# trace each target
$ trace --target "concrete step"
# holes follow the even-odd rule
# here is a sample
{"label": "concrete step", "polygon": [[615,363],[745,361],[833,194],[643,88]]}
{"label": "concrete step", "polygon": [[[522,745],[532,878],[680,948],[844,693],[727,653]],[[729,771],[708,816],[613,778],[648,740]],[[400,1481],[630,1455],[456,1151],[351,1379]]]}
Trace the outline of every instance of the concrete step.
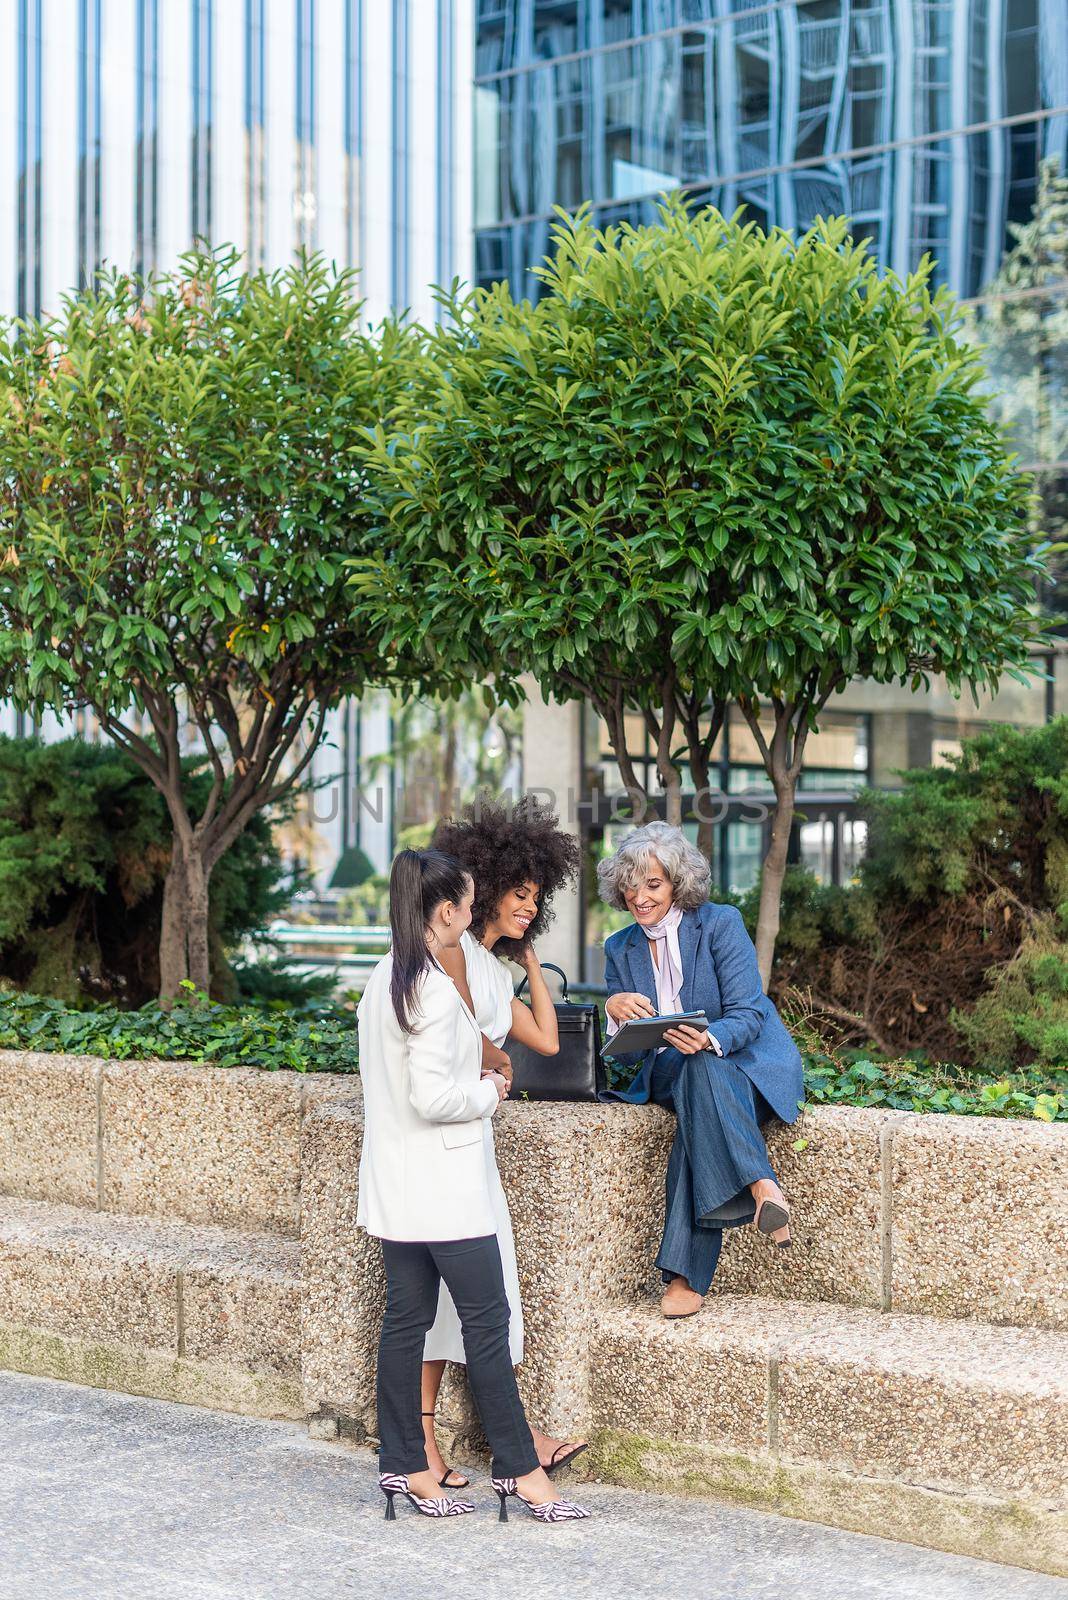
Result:
{"label": "concrete step", "polygon": [[5,1196],[0,1199],[0,1366],[105,1387],[266,1416],[303,1416],[300,1380],[300,1242],[271,1232],[164,1221]]}
{"label": "concrete step", "polygon": [[713,1292],[763,1296],[789,1301],[809,1300],[993,1323],[1068,1329],[1068,1278],[1058,1243],[1068,1232],[1068,1127],[1024,1120],[903,1113],[860,1108],[820,1106],[807,1111],[801,1123],[772,1130],[768,1142],[771,1161],[791,1205],[792,1249],[778,1252],[751,1228],[727,1229]]}
{"label": "concrete step", "polygon": [[[916,1506],[960,1524],[966,1508],[981,1505],[983,1525],[1001,1516],[1018,1552],[1021,1526],[1037,1539],[1047,1537],[1049,1513],[1064,1540],[1068,1492],[1068,1334],[806,1302],[721,1295],[710,1299],[694,1319],[665,1322],[655,1304],[607,1310],[595,1322],[591,1383],[601,1469],[618,1480],[678,1481],[769,1502],[811,1519],[865,1526],[842,1512],[851,1499],[876,1509],[887,1527],[916,1525]],[[902,1497],[909,1501],[908,1515],[896,1516]]]}

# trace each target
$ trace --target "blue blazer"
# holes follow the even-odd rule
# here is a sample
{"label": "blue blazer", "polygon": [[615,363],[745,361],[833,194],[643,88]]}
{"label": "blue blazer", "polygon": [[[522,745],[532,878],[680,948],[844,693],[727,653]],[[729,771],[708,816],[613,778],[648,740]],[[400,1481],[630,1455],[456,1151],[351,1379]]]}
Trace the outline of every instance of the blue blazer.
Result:
{"label": "blue blazer", "polygon": [[[682,1011],[703,1010],[726,1058],[742,1070],[785,1123],[796,1120],[804,1094],[801,1055],[774,1006],[763,991],[754,947],[737,907],[709,902],[684,913],[678,931],[683,974],[680,1002]],[[647,937],[636,923],[611,935],[606,942],[606,984],[609,995],[631,991],[643,994],[657,1007],[655,975]],[[609,1092],[613,1098],[643,1104],[650,1099],[650,1081],[655,1050],[641,1056],[620,1054],[620,1062],[640,1061],[640,1068],[629,1089]]]}

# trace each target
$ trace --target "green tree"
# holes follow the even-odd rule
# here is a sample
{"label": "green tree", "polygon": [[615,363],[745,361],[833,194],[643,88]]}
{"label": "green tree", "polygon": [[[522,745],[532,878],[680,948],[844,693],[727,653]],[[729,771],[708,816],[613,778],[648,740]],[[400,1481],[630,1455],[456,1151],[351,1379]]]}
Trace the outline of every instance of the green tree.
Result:
{"label": "green tree", "polygon": [[[239,273],[234,251],[190,253],[177,272],[142,283],[116,273],[71,300],[51,319],[8,326],[0,343],[0,641],[0,692],[31,713],[90,707],[111,739],[150,777],[166,803],[173,831],[160,946],[161,998],[173,997],[182,979],[209,988],[209,884],[214,868],[259,810],[277,803],[299,782],[320,740],[328,710],[339,698],[383,678],[381,641],[354,607],[343,564],[366,536],[357,442],[368,427],[387,422],[417,364],[419,333],[394,323],[374,332],[364,327],[351,273],[335,275],[316,257],[271,275]],[[211,765],[209,790],[194,810],[181,783],[182,755],[198,742]]]}
{"label": "green tree", "polygon": [[[904,282],[879,274],[867,247],[851,242],[843,219],[823,220],[798,240],[670,200],[655,226],[595,228],[586,214],[559,223],[538,306],[513,301],[506,286],[447,300],[452,322],[433,337],[438,388],[412,409],[405,438],[377,434],[368,457],[389,551],[359,575],[398,639],[448,660],[468,657],[508,680],[529,669],[547,694],[588,697],[605,718],[624,774],[628,764],[621,710],[636,708],[656,740],[661,781],[677,793],[679,759],[687,758],[698,788],[718,719],[733,700],[751,726],[776,795],[755,943],[766,983],[773,956],[787,848],[807,736],[829,698],[855,677],[920,684],[940,672],[952,687],[995,688],[1002,674],[1026,672],[1036,573],[1027,526],[1027,489],[974,390],[982,371],[946,292],[931,293],[928,262]],[[403,614],[414,584],[426,600],[418,621]]]}

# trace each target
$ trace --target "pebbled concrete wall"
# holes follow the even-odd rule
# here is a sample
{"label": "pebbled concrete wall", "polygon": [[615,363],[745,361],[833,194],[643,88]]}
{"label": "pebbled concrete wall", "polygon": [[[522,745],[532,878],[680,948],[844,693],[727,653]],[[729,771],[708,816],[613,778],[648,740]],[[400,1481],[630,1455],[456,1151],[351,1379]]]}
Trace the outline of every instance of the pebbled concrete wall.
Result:
{"label": "pebbled concrete wall", "polygon": [[[881,1506],[887,1533],[1068,1573],[1068,1257],[1068,1127],[822,1106],[769,1136],[772,1158],[793,1207],[793,1249],[779,1253],[750,1229],[729,1232],[713,1292],[697,1320],[665,1325],[657,1315],[654,1259],[674,1120],[657,1107],[521,1104],[504,1105],[494,1123],[498,1159],[513,1215],[528,1340],[519,1382],[533,1421],[550,1433],[592,1436],[587,1468],[624,1483],[666,1484],[677,1451],[679,1487],[734,1497],[852,1528]],[[0,1365],[240,1410],[307,1416],[320,1437],[374,1440],[374,1354],[384,1289],[378,1245],[354,1225],[363,1110],[359,1080],[0,1051]],[[477,1426],[460,1369],[449,1372],[440,1407],[442,1445],[479,1446]]]}

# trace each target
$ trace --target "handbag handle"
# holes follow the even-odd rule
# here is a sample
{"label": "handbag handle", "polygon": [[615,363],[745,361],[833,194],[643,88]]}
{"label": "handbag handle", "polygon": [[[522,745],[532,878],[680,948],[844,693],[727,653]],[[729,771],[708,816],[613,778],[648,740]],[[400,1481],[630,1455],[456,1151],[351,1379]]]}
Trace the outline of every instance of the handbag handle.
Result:
{"label": "handbag handle", "polygon": [[[568,980],[566,974],[561,968],[550,962],[541,962],[542,968],[553,971],[561,978],[563,987],[561,999],[563,1003],[569,1003],[568,986]],[[520,997],[528,981],[528,974],[525,973],[514,992],[516,999]]]}

